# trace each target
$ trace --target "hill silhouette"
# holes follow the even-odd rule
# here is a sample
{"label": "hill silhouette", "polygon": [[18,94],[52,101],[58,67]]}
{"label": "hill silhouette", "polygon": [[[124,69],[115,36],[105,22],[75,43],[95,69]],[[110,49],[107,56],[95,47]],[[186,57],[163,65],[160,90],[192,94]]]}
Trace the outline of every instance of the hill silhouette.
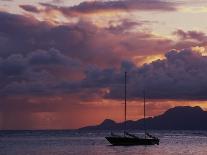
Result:
{"label": "hill silhouette", "polygon": [[[205,111],[199,107],[198,106],[194,107],[186,106],[179,106],[170,109],[158,116],[146,118],[146,123],[147,129],[166,130],[206,130],[207,128],[207,111]],[[108,119],[106,119],[100,124],[96,126],[89,126],[78,129],[81,130],[120,130],[124,129],[124,123],[116,123],[115,121]],[[142,130],[144,126],[144,121],[145,120],[142,119],[135,121],[127,121],[126,124],[127,129],[130,130],[138,129]]]}

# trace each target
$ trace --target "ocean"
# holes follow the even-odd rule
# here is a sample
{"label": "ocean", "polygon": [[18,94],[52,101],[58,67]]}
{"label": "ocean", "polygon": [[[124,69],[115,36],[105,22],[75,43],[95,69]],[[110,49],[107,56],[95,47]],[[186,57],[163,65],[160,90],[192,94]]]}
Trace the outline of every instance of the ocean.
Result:
{"label": "ocean", "polygon": [[[0,155],[207,155],[207,131],[152,131],[151,133],[159,137],[160,139],[160,145],[148,146],[112,146],[103,138],[111,133],[107,131],[89,132],[65,131],[0,131]],[[133,131],[133,133],[140,135],[142,131]]]}

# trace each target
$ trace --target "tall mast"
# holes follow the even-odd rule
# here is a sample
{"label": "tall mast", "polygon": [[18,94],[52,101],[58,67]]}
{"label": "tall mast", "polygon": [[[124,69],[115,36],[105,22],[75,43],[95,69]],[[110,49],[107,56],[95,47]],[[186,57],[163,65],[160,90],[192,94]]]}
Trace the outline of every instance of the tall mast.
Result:
{"label": "tall mast", "polygon": [[145,117],[146,113],[145,102],[146,102],[145,89],[144,91],[144,126],[145,138],[146,140],[146,121]]}
{"label": "tall mast", "polygon": [[126,126],[126,107],[127,109],[126,103],[127,91],[126,93],[127,89],[127,85],[126,87],[127,81],[127,72],[125,72],[125,113],[124,111],[125,116],[124,129],[124,134],[125,136]]}

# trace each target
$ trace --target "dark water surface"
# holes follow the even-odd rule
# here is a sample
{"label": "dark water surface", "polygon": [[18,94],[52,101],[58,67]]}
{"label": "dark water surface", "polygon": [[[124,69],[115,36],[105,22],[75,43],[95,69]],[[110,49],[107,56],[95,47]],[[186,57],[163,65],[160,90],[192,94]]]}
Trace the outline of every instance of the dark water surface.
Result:
{"label": "dark water surface", "polygon": [[[60,131],[0,131],[0,155],[207,155],[207,131],[154,131],[153,133],[160,138],[160,145],[150,146],[131,146],[127,147],[117,146],[110,146],[104,137],[110,134],[107,132],[84,132]],[[139,135],[141,133],[137,132],[135,133]]]}

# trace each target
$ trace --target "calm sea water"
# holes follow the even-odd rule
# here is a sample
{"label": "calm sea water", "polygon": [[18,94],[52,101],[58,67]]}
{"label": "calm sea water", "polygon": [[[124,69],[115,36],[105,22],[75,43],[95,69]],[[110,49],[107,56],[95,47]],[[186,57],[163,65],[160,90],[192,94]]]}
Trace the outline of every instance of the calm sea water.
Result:
{"label": "calm sea water", "polygon": [[[0,131],[0,155],[207,155],[207,131],[159,131],[150,132],[152,133],[160,138],[160,145],[150,146],[130,146],[126,147],[118,146],[112,146],[105,140],[104,136],[108,136],[109,132],[91,132],[83,133],[67,131],[37,131],[33,132],[29,131],[23,131],[19,132],[15,131]],[[138,131],[136,134],[140,134]]]}

